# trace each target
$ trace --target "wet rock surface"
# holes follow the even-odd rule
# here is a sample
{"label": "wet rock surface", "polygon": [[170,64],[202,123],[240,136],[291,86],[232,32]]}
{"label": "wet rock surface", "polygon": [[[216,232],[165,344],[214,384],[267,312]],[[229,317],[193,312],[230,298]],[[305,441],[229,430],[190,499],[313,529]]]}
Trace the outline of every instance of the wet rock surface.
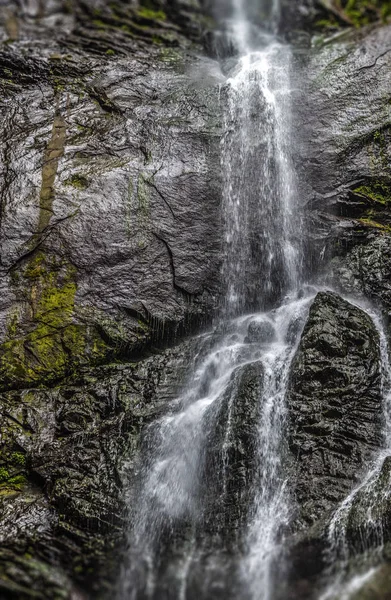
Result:
{"label": "wet rock surface", "polygon": [[2,440],[0,450],[0,502],[1,530],[0,575],[2,598],[73,598],[80,592],[80,597],[104,598],[112,594],[113,579],[118,574],[120,550],[123,546],[127,520],[123,492],[123,483],[132,479],[143,427],[157,417],[178,390],[178,384],[191,364],[195,349],[194,344],[184,343],[176,348],[133,364],[104,366],[93,372],[80,373],[77,381],[66,383],[53,390],[27,390],[4,393],[1,397]]}
{"label": "wet rock surface", "polygon": [[[212,24],[199,2],[183,0],[140,3],[54,0],[50,2],[2,2],[0,9],[1,170],[0,199],[0,598],[85,600],[112,597],[127,521],[123,492],[124,481],[132,481],[144,426],[158,417],[178,390],[195,357],[195,341],[163,350],[184,334],[211,321],[220,292],[219,274],[221,258],[220,209],[221,181],[219,147],[221,130],[218,88],[222,75],[208,70],[201,55],[205,28]],[[376,11],[358,17],[366,27],[356,30],[326,2],[285,2],[283,35],[296,44],[297,83],[293,96],[298,193],[309,214],[308,267],[332,272],[332,282],[341,292],[374,299],[386,312],[390,312],[391,240],[390,26],[380,26]],[[322,564],[326,518],[352,487],[382,440],[378,333],[366,313],[331,293],[321,293],[316,298],[292,368],[289,395],[291,415],[290,448],[297,465],[297,538],[288,542],[293,564],[291,599],[311,597]],[[262,386],[262,368],[254,363],[236,373],[210,436],[205,465],[213,485],[204,490],[207,509],[201,529],[221,547],[225,529],[239,530],[246,518],[251,484],[257,466],[254,460],[256,402]],[[207,597],[217,572],[205,577],[210,547],[206,544],[189,574],[188,598]],[[389,568],[386,564],[356,599],[388,598]],[[348,530],[352,541],[362,535],[364,499],[357,497]],[[267,323],[252,323],[246,342],[269,343],[275,335]],[[377,517],[390,530],[389,501],[379,502]],[[385,462],[379,480],[379,496],[389,484],[389,465]],[[216,481],[212,475],[224,462],[224,477]],[[315,29],[321,35],[311,48],[311,35]],[[215,589],[215,597],[227,598],[226,592]],[[221,565],[233,557],[221,554]],[[233,425],[227,438],[226,423]]]}
{"label": "wet rock surface", "polygon": [[391,3],[387,0],[376,0],[369,2],[361,0],[282,0],[282,6],[280,28],[287,37],[297,43],[311,43],[311,37],[315,36],[316,40],[320,43],[324,40],[344,32],[348,28],[359,28],[374,23],[378,24],[386,23],[391,13]]}
{"label": "wet rock surface", "polygon": [[[184,4],[165,10],[130,7],[125,3],[76,3],[73,11],[65,15],[63,4],[54,2],[47,14],[15,15],[19,26],[17,39],[8,38],[1,51],[2,82],[2,109],[1,274],[0,329],[3,341],[0,368],[3,388],[54,381],[85,364],[104,362],[115,356],[133,355],[153,339],[164,321],[165,336],[209,318],[215,307],[220,259],[219,214],[219,122],[218,91],[213,79],[201,84],[192,75],[203,61],[194,54],[201,49],[193,35],[200,12]],[[172,11],[181,25],[169,19]],[[7,22],[3,20],[5,39],[7,34]],[[137,32],[129,29],[134,20]]]}
{"label": "wet rock surface", "polygon": [[[287,398],[290,416],[289,436],[288,443],[294,458],[291,477],[296,506],[293,510],[292,532],[287,541],[287,553],[290,572],[288,587],[283,589],[281,598],[293,598],[314,599],[320,597],[325,573],[329,567],[328,555],[330,551],[329,524],[334,513],[349,494],[365,477],[371,461],[375,459],[383,443],[383,418],[381,368],[378,332],[370,317],[364,311],[331,292],[321,292],[315,298],[297,351],[292,363]],[[351,512],[346,529],[347,543],[357,553],[381,543],[371,528],[365,529],[365,495],[357,497],[357,510]],[[379,502],[378,531],[386,524],[387,502]]]}
{"label": "wet rock surface", "polygon": [[[194,522],[187,513],[168,524],[168,519],[164,520],[153,551],[153,563],[157,573],[151,598],[158,600],[163,597],[174,600],[186,589],[186,598],[207,600],[211,597],[234,600],[242,593],[240,586],[240,569],[237,559],[238,549],[242,549],[243,537],[250,508],[252,504],[259,466],[256,450],[258,438],[259,397],[262,393],[264,373],[263,364],[255,362],[236,368],[222,398],[205,413],[203,423],[205,442],[201,455],[199,468],[202,473],[200,488],[196,494],[199,505],[199,517]],[[186,580],[183,580],[183,556],[187,556]]]}
{"label": "wet rock surface", "polygon": [[205,19],[197,2],[135,3],[97,2],[3,3],[0,8],[0,76],[2,124],[1,160],[0,265],[0,414],[2,432],[0,446],[0,515],[1,521],[0,598],[41,598],[50,599],[111,597],[127,523],[122,482],[131,478],[141,430],[171,399],[183,376],[179,363],[194,356],[183,348],[140,360],[211,318],[216,304],[220,258],[219,218],[219,108],[214,77],[201,83],[196,75],[204,60],[198,56]]}
{"label": "wet rock surface", "polygon": [[383,308],[388,316],[391,310],[391,236],[387,235],[377,236],[373,235],[368,238],[367,244],[355,246],[345,257],[336,257],[331,263],[333,280],[338,287],[348,293],[363,298],[370,298]]}
{"label": "wet rock surface", "polygon": [[[307,112],[298,136],[297,168],[299,173],[299,184],[307,215],[309,269],[322,274],[321,281],[344,295],[364,301],[370,300],[384,314],[386,330],[390,312],[390,187],[391,141],[389,129],[389,100],[391,82],[388,75],[390,56],[390,26],[370,25],[361,29],[329,32],[329,41],[319,37],[309,53],[297,52],[298,65],[302,65],[302,84],[307,91]],[[373,450],[382,443],[379,436],[383,426],[373,392],[379,389],[377,382],[371,391],[356,376],[352,382],[356,389],[357,398],[366,397],[365,412],[357,404],[350,414],[346,413],[347,406],[334,405],[334,393],[343,398],[349,387],[341,381],[341,389],[330,394],[331,403],[325,399],[327,407],[318,413],[315,422],[302,420],[302,441],[312,438],[308,454],[305,446],[297,453],[299,464],[309,460],[310,470],[315,464],[314,479],[303,485],[302,507],[297,518],[313,525],[304,529],[292,543],[292,597],[316,598],[321,589],[318,578],[322,569],[328,569],[326,557],[328,550],[327,529],[331,506],[335,508],[344,497],[339,495],[343,489],[346,495],[360,480]],[[389,538],[388,507],[382,485],[387,478],[385,465],[374,481],[370,498],[365,490],[357,496],[349,514],[345,532],[347,545],[352,556],[351,573],[358,573],[363,564],[379,564],[379,560],[389,561],[387,550],[381,551],[382,543]],[[387,565],[376,572],[362,591],[363,597],[388,598]],[[325,379],[325,390],[333,378],[332,371],[345,361],[350,361],[349,352],[343,357],[336,343],[334,357],[330,356],[330,373]],[[309,385],[306,392],[317,399],[322,393]],[[337,333],[338,342],[343,345],[346,328],[342,323],[342,333]],[[323,492],[319,485],[318,468],[322,472]],[[301,108],[295,103],[297,118],[300,123]],[[362,323],[360,330],[369,332],[369,325]],[[372,526],[368,520],[368,509],[373,515]],[[325,325],[332,315],[324,313]],[[308,385],[304,380],[299,393]]]}
{"label": "wet rock surface", "polygon": [[295,492],[299,509],[298,523],[313,524],[344,499],[382,443],[382,402],[379,339],[376,328],[368,315],[336,294],[323,292],[318,294],[311,308],[309,317],[296,355],[292,363],[288,399],[291,420],[290,447],[296,459],[297,468]]}
{"label": "wet rock surface", "polygon": [[307,215],[307,230],[310,235],[308,253],[309,269],[315,271],[322,267],[328,272],[328,261],[335,256],[344,257],[354,246],[365,244],[374,238],[390,237],[390,184],[389,167],[391,159],[391,140],[389,128],[390,65],[391,57],[389,41],[391,30],[389,26],[369,26],[355,30],[349,29],[334,39],[305,52],[297,51],[298,82],[300,102],[294,103],[297,124],[296,157],[298,184]]}
{"label": "wet rock surface", "polygon": [[251,495],[257,475],[258,461],[256,450],[259,434],[257,425],[260,411],[259,400],[262,393],[264,372],[262,363],[251,363],[242,367],[238,367],[224,396],[217,408],[213,408],[218,414],[208,414],[205,421],[214,424],[207,437],[205,456],[205,487],[203,491],[205,518],[205,531],[223,537],[228,537],[230,544],[237,542],[242,529],[246,522],[248,509],[251,505]]}
{"label": "wet rock surface", "polygon": [[269,343],[273,341],[275,337],[275,331],[273,326],[270,322],[266,321],[254,321],[249,324],[248,329],[247,335],[245,341],[248,343]]}

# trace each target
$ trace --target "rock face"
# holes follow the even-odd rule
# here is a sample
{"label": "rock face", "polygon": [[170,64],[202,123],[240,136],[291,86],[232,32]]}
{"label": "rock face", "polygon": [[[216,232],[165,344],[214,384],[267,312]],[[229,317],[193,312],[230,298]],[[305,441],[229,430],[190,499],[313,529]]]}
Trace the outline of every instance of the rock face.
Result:
{"label": "rock face", "polygon": [[[0,6],[0,108],[2,116],[0,146],[0,598],[69,600],[112,597],[128,517],[123,496],[123,482],[132,479],[144,426],[156,419],[180,386],[196,355],[197,340],[178,344],[178,337],[212,320],[221,291],[220,152],[221,121],[217,90],[223,75],[205,67],[202,38],[211,18],[204,13],[213,6],[208,0],[142,1],[66,0],[5,2]],[[307,215],[307,267],[312,274],[323,271],[326,280],[342,292],[373,299],[386,313],[390,313],[391,240],[390,26],[382,26],[389,4],[380,12],[379,2],[283,1],[282,33],[294,43],[297,79],[292,99],[296,128],[295,151],[298,191]],[[368,315],[333,293],[320,293],[315,300],[292,367],[288,398],[291,412],[290,449],[295,460],[297,512],[289,549],[296,572],[292,576],[291,599],[313,597],[325,545],[325,525],[332,511],[355,484],[381,441],[382,423],[378,334]],[[212,540],[215,548],[226,547],[225,530],[238,531],[246,519],[257,466],[254,453],[262,368],[257,362],[237,370],[214,418],[205,453],[205,514],[196,538]],[[201,549],[189,573],[188,598],[207,598],[216,574],[208,570],[208,546]],[[391,523],[389,502],[383,498],[389,486],[389,461],[385,460],[374,488],[380,499],[375,517],[387,528],[383,539],[389,544]],[[358,493],[348,522],[348,536],[356,542],[365,530],[366,496]],[[375,582],[370,582],[360,597],[388,599],[389,569],[386,565]],[[270,343],[275,335],[270,325],[258,322],[249,327],[247,343]],[[221,553],[221,568],[231,565],[232,556]],[[226,591],[215,589],[215,597],[227,600]],[[166,564],[161,565],[163,590]],[[312,32],[319,36],[311,47]]]}
{"label": "rock face", "polygon": [[331,263],[331,271],[333,279],[339,287],[348,293],[363,298],[370,298],[383,308],[388,317],[391,309],[391,236],[383,234],[369,236],[366,245],[357,245],[345,256],[335,257]]}
{"label": "rock face", "polygon": [[296,355],[292,364],[288,394],[291,418],[290,448],[295,457],[297,466],[296,485],[296,496],[299,507],[299,523],[309,525],[320,519],[346,497],[353,484],[358,481],[374,452],[382,444],[382,403],[379,340],[376,328],[366,313],[332,293],[319,293],[314,302]]}
{"label": "rock face", "polygon": [[251,363],[237,369],[222,401],[217,408],[217,414],[208,416],[206,420],[212,424],[208,437],[205,460],[205,489],[202,495],[205,500],[205,524],[207,532],[230,538],[228,543],[237,542],[240,530],[245,524],[257,473],[258,463],[256,452],[259,434],[257,424],[259,420],[259,399],[262,393],[263,381],[263,367],[261,363]]}
{"label": "rock face", "polygon": [[155,418],[175,393],[196,349],[186,343],[138,363],[109,366],[79,374],[78,380],[63,384],[56,389],[11,391],[1,395],[1,422],[2,436],[0,453],[0,507],[1,523],[0,586],[2,598],[31,598],[30,589],[34,590],[38,599],[74,598],[78,587],[81,597],[106,597],[112,594],[113,577],[117,574],[119,551],[123,544],[126,527],[126,516],[122,490],[124,462],[126,458],[126,480],[131,477],[143,426]]}
{"label": "rock face", "polygon": [[215,79],[199,82],[202,59],[197,57],[205,20],[197,2],[119,2],[55,0],[51,2],[2,3],[0,10],[1,165],[0,212],[0,416],[2,433],[0,443],[0,598],[44,598],[51,599],[112,597],[112,583],[119,565],[118,552],[123,540],[125,528],[121,470],[126,457],[129,472],[143,425],[151,420],[172,395],[181,377],[182,356],[190,366],[192,355],[180,350],[177,364],[172,350],[155,357],[156,348],[211,318],[216,305],[220,261],[219,214],[220,199],[219,118],[218,92]]}
{"label": "rock face", "polygon": [[389,206],[391,181],[389,174],[391,151],[389,124],[389,105],[390,81],[387,75],[390,68],[391,54],[389,50],[390,25],[347,32],[332,43],[326,43],[311,51],[297,53],[297,85],[304,89],[304,96],[300,91],[300,102],[295,103],[297,131],[296,138],[296,163],[299,191],[307,212],[307,230],[310,236],[307,255],[309,270],[330,272],[329,259],[338,256],[343,257],[355,246],[369,243],[374,239],[389,236],[390,213]]}
{"label": "rock face", "polygon": [[250,323],[248,329],[247,337],[246,338],[246,342],[251,343],[269,343],[273,341],[275,337],[275,333],[273,325],[267,321],[256,321]]}
{"label": "rock face", "polygon": [[[197,323],[215,308],[219,263],[219,113],[216,84],[198,84],[191,72],[197,72],[197,62],[189,54],[197,24],[198,12],[184,5],[158,10],[129,6],[125,3],[75,3],[74,11],[64,16],[64,5],[54,2],[45,14],[25,14],[25,20],[14,14],[15,32],[11,33],[9,21],[4,20],[3,38],[9,37],[1,52],[3,129],[2,136],[1,288],[0,329],[2,341],[0,368],[3,388],[52,382],[82,365],[106,361],[110,357],[135,354],[158,333],[159,324],[174,332],[192,321]],[[181,22],[180,26],[169,18],[171,13]],[[2,12],[11,16],[11,6]]]}

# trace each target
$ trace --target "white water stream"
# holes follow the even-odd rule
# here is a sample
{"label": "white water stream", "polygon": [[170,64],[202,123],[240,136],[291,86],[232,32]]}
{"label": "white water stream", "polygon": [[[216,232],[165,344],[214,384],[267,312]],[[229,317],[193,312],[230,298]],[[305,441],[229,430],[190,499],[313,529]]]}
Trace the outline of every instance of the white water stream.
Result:
{"label": "white water stream", "polygon": [[[285,393],[289,368],[313,295],[311,291],[298,293],[300,282],[300,223],[295,205],[294,176],[290,161],[290,49],[276,41],[273,31],[278,18],[279,2],[270,5],[267,26],[263,32],[250,24],[249,13],[255,7],[245,0],[233,0],[230,29],[239,55],[220,93],[225,117],[225,128],[222,142],[223,212],[226,237],[226,258],[223,271],[226,295],[218,329],[226,330],[198,365],[183,395],[174,402],[171,410],[154,429],[149,460],[145,466],[130,542],[133,558],[122,579],[120,598],[176,599],[184,600],[191,596],[191,576],[202,556],[198,533],[207,538],[210,534],[210,520],[220,518],[219,503],[229,502],[231,429],[236,427],[234,415],[238,391],[246,365],[259,365],[263,375],[259,395],[255,400],[257,407],[255,462],[248,519],[242,526],[234,560],[219,568],[219,554],[228,552],[223,542],[213,533],[203,574],[206,583],[201,593],[205,599],[222,590],[222,597],[240,597],[252,600],[270,600],[273,592],[273,564],[280,554],[282,540],[280,534],[289,517],[289,493],[282,459],[286,416]],[[228,397],[228,407],[220,461],[215,461],[212,477],[222,482],[216,506],[206,506],[205,489],[215,484],[208,477],[208,449]],[[174,536],[170,551],[161,541]],[[237,591],[229,596],[229,579]],[[176,544],[182,545],[179,558],[175,554]],[[236,572],[232,580],[230,570]]]}

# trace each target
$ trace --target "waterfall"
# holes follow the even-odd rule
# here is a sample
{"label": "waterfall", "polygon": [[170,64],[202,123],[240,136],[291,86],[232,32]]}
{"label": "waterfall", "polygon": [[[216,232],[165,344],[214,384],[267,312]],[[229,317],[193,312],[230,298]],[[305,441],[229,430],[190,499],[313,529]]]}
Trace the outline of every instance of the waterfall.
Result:
{"label": "waterfall", "polygon": [[299,276],[299,245],[295,238],[300,230],[300,223],[294,205],[294,178],[289,156],[290,130],[289,83],[290,49],[277,43],[273,37],[265,36],[266,47],[261,50],[251,51],[240,58],[223,91],[226,100],[225,127],[222,148],[223,166],[225,181],[223,193],[226,240],[226,259],[224,267],[224,279],[228,287],[226,299],[228,314],[237,314],[249,309],[257,309],[276,304],[284,295],[297,289]]}
{"label": "waterfall", "polygon": [[182,394],[174,401],[166,414],[147,431],[146,451],[140,470],[136,506],[132,506],[128,561],[124,564],[118,599],[183,600],[218,598],[228,599],[268,600],[273,597],[276,561],[282,561],[283,530],[289,520],[290,504],[284,458],[286,415],[285,394],[289,369],[313,296],[311,290],[301,290],[301,250],[299,241],[301,224],[295,204],[295,182],[290,157],[290,49],[276,40],[274,32],[278,18],[278,2],[272,2],[263,29],[250,24],[253,10],[268,7],[242,0],[232,0],[229,29],[237,52],[235,60],[223,65],[229,72],[220,94],[224,115],[224,133],[222,139],[222,166],[224,181],[222,209],[225,235],[225,260],[222,273],[225,295],[218,325],[214,331],[199,338],[200,357]]}

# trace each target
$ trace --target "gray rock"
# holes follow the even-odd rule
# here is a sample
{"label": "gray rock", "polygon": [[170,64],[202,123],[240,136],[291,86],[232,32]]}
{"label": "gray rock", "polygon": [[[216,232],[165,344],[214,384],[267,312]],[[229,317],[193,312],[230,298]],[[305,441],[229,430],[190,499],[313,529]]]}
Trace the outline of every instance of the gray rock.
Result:
{"label": "gray rock", "polygon": [[[194,57],[187,48],[200,49],[187,36],[185,13],[199,19],[194,4],[167,5],[167,13],[97,1],[95,7],[76,1],[70,24],[72,32],[66,37],[61,24],[54,34],[51,19],[18,18],[21,39],[8,44],[0,56],[3,69],[2,122],[1,258],[0,273],[0,337],[1,347],[0,372],[3,388],[54,381],[85,364],[104,362],[115,356],[130,356],[161,335],[164,326],[166,338],[211,318],[217,304],[220,259],[220,185],[218,84],[212,80],[201,85],[191,76],[203,59]],[[62,3],[53,3],[53,14],[61,18]],[[183,30],[168,18],[171,12],[183,25]],[[167,46],[166,34],[173,41]]]}
{"label": "gray rock", "polygon": [[356,296],[370,298],[385,309],[390,315],[391,307],[391,237],[387,235],[374,236],[373,234],[365,245],[359,245],[355,247],[344,257],[337,257],[331,261],[331,277],[336,287]]}
{"label": "gray rock", "polygon": [[266,321],[254,321],[249,323],[247,334],[245,341],[248,343],[269,343],[273,341],[275,337],[275,331],[273,326],[270,322]]}
{"label": "gray rock", "polygon": [[229,542],[238,541],[241,529],[246,524],[247,512],[250,506],[258,464],[257,452],[259,432],[258,427],[260,405],[263,383],[263,366],[260,362],[238,367],[234,373],[228,389],[221,402],[210,410],[206,420],[210,425],[205,452],[205,489],[203,495],[207,531],[217,531],[224,538],[229,537]]}
{"label": "gray rock", "polygon": [[172,398],[193,358],[184,345],[155,354],[185,333],[211,319],[216,306],[220,260],[220,189],[218,81],[213,77],[201,82],[192,74],[204,68],[199,52],[205,19],[197,1],[160,2],[156,8],[121,2],[53,0],[49,3],[25,3],[15,11],[15,2],[3,2],[0,8],[0,80],[2,120],[0,190],[0,416],[3,433],[0,442],[0,597],[56,599],[112,596],[127,519],[125,501],[130,505],[141,432]]}
{"label": "gray rock", "polygon": [[390,26],[347,30],[342,36],[304,52],[301,48],[296,53],[296,91],[293,102],[295,129],[295,161],[297,173],[298,195],[306,209],[308,240],[306,245],[308,271],[317,272],[321,266],[327,271],[330,258],[345,255],[353,246],[368,242],[368,236],[389,236],[390,212],[389,208],[390,188],[389,166],[391,161],[391,135],[389,125],[390,80],[387,74],[390,68],[391,54],[389,48]]}
{"label": "gray rock", "polygon": [[288,397],[291,423],[290,428],[289,443],[296,460],[295,490],[299,513],[298,524],[305,525],[313,524],[338,505],[364,473],[366,466],[382,442],[382,426],[383,422],[379,338],[377,331],[370,317],[360,309],[342,299],[336,293],[318,293],[312,307],[291,369]]}
{"label": "gray rock", "polygon": [[0,413],[2,436],[0,447],[0,527],[2,546],[0,554],[0,594],[2,598],[28,598],[31,588],[41,600],[72,598],[79,592],[95,598],[104,598],[111,595],[118,572],[127,524],[127,507],[132,505],[135,489],[131,484],[135,476],[141,437],[144,427],[158,416],[177,392],[188,371],[193,368],[193,357],[204,350],[197,345],[208,344],[208,338],[200,337],[137,362],[80,370],[76,379],[65,382],[54,389],[33,389],[0,393]]}

